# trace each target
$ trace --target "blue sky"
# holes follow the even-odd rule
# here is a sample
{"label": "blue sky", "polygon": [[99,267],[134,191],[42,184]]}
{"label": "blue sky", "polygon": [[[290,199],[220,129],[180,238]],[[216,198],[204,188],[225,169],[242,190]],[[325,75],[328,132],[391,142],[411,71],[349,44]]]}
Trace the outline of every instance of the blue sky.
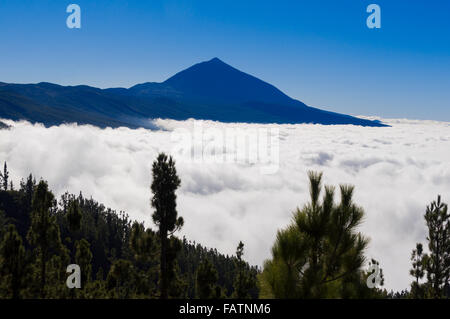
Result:
{"label": "blue sky", "polygon": [[[217,57],[237,68],[273,84],[289,95],[312,106],[349,114],[423,119],[450,120],[450,1],[384,0],[246,1],[199,0],[195,1],[120,1],[110,0],[92,1],[0,0],[0,82],[31,83],[46,81],[67,85],[86,84],[101,87],[127,87],[147,81],[162,81],[177,72],[195,63]],[[66,8],[71,2],[81,6],[82,29],[68,29],[66,25]],[[366,25],[366,6],[376,2],[381,8],[381,29],[369,29]]]}

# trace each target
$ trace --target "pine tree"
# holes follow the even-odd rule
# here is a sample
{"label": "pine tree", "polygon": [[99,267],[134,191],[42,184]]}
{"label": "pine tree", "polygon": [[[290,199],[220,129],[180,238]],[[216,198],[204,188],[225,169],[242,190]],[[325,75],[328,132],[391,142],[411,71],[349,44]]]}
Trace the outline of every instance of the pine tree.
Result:
{"label": "pine tree", "polygon": [[26,283],[25,277],[27,266],[25,250],[22,240],[19,234],[18,234],[14,225],[10,224],[7,228],[6,232],[0,244],[0,291],[5,289],[6,293],[0,294],[4,296],[16,299],[21,297],[20,292]]}
{"label": "pine tree", "polygon": [[139,265],[143,265],[149,263],[156,254],[155,249],[156,245],[153,232],[149,229],[145,229],[143,223],[134,222],[131,229],[130,240],[130,247],[133,253],[136,261]]}
{"label": "pine tree", "polygon": [[75,292],[73,289],[69,290],[66,285],[67,273],[66,274],[67,267],[70,263],[70,252],[66,247],[62,245],[57,245],[55,242],[55,253],[50,254],[50,258],[46,266],[46,279],[45,294],[45,298],[51,299],[60,298],[68,298],[71,292]]}
{"label": "pine tree", "polygon": [[9,173],[7,168],[7,164],[6,162],[4,163],[3,174],[0,174],[2,177],[3,188],[6,192],[8,189],[8,185]]}
{"label": "pine tree", "polygon": [[244,245],[241,240],[237,246],[236,255],[236,262],[237,274],[235,278],[233,287],[234,289],[232,297],[239,299],[246,299],[250,298],[250,293],[248,292],[256,286],[256,282],[254,278],[249,274],[246,264],[242,257],[243,257],[244,253]]}
{"label": "pine tree", "polygon": [[40,181],[34,193],[32,204],[31,225],[27,235],[27,238],[30,244],[35,247],[39,259],[38,261],[40,265],[40,280],[39,289],[41,298],[45,298],[45,290],[47,275],[47,263],[54,254],[61,250],[62,246],[60,238],[60,234],[55,215],[52,213],[52,209],[55,205],[54,195],[48,190],[48,184],[44,181]]}
{"label": "pine tree", "polygon": [[443,298],[446,291],[445,290],[449,288],[450,270],[450,216],[448,213],[448,205],[441,202],[441,197],[438,196],[437,201],[433,201],[426,209],[425,218],[426,224],[428,228],[428,234],[427,238],[428,242],[429,255],[425,256],[426,263],[427,277],[428,284],[430,288],[430,293],[432,298]]}
{"label": "pine tree", "polygon": [[82,215],[80,207],[77,199],[73,198],[72,197],[69,201],[67,211],[67,219],[69,227],[69,230],[74,233],[78,232],[81,228],[81,223]]}
{"label": "pine tree", "polygon": [[26,211],[29,212],[31,211],[32,202],[33,198],[34,190],[36,186],[36,181],[33,177],[31,173],[27,178],[26,183],[22,180],[20,184],[20,192],[22,192],[25,196],[25,203],[24,201]]}
{"label": "pine tree", "polygon": [[85,287],[87,283],[91,281],[92,266],[91,264],[93,256],[91,251],[89,242],[85,239],[81,239],[75,243],[75,263],[80,266],[81,274],[82,287]]}
{"label": "pine tree", "polygon": [[138,283],[137,292],[140,295],[148,297],[156,295],[157,282],[158,276],[158,267],[159,263],[157,259],[157,255],[158,253],[156,239],[154,233],[151,229],[145,229],[144,224],[142,223],[134,222],[131,229],[130,240],[130,247],[133,254],[135,267],[137,270]]}
{"label": "pine tree", "polygon": [[170,282],[170,279],[173,275],[173,269],[177,251],[181,250],[181,245],[176,245],[176,241],[169,239],[174,233],[182,227],[184,222],[182,218],[177,216],[176,203],[176,196],[175,192],[181,182],[176,172],[175,163],[171,157],[161,153],[153,164],[152,169],[153,181],[151,187],[153,195],[150,203],[155,210],[152,217],[154,222],[158,228],[158,233],[160,240],[160,270],[161,274],[160,283],[160,299],[167,299]]}
{"label": "pine tree", "polygon": [[309,172],[311,202],[295,212],[293,223],[285,229],[278,232],[275,244],[272,249],[272,259],[264,262],[264,270],[260,277],[260,286],[263,297],[282,298],[320,298],[359,297],[353,295],[361,285],[364,276],[361,268],[365,261],[364,252],[369,241],[354,229],[361,223],[364,213],[361,208],[354,204],[352,200],[354,187],[346,185],[340,185],[341,201],[337,206],[334,202],[334,188],[326,185],[323,200],[319,199],[322,188],[322,173]]}
{"label": "pine tree", "polygon": [[196,277],[196,294],[198,298],[203,299],[217,298],[216,285],[218,278],[217,271],[214,266],[208,258],[204,258],[200,264],[197,270]]}
{"label": "pine tree", "polygon": [[412,268],[410,271],[410,275],[416,279],[412,282],[411,286],[410,297],[416,299],[420,299],[425,298],[425,289],[424,285],[419,282],[424,277],[425,273],[425,263],[423,249],[423,245],[417,242],[416,247],[412,252],[411,257],[412,264]]}
{"label": "pine tree", "polygon": [[134,293],[135,281],[135,270],[131,262],[127,260],[120,259],[115,261],[112,265],[107,277],[107,286],[111,292],[111,296],[114,298],[124,299],[133,298]]}

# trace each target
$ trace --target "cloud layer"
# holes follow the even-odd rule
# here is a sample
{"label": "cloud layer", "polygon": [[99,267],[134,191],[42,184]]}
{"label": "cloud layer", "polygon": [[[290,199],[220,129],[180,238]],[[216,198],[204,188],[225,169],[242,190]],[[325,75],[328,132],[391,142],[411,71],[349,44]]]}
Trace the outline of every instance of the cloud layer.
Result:
{"label": "cloud layer", "polygon": [[388,128],[369,128],[353,126],[226,124],[208,121],[188,121],[156,120],[155,124],[160,127],[160,131],[120,129],[101,129],[90,126],[64,125],[49,128],[24,122],[4,121],[14,127],[8,130],[0,130],[0,161],[7,160],[15,184],[29,173],[48,180],[51,187],[58,196],[66,191],[76,193],[80,191],[114,209],[127,211],[133,219],[142,220],[151,225],[150,191],[149,187],[151,180],[150,167],[158,152],[173,152],[175,145],[173,132],[182,128],[190,132],[197,124],[223,132],[230,128],[254,129],[261,128],[279,130],[279,170],[273,175],[264,175],[256,164],[248,163],[232,163],[196,162],[176,154],[178,171],[182,181],[178,196],[179,213],[185,218],[185,226],[182,233],[191,239],[229,254],[233,254],[239,239],[246,244],[246,259],[252,263],[261,265],[264,259],[270,257],[270,249],[278,229],[288,224],[296,207],[304,204],[308,200],[307,170],[323,170],[326,184],[350,183],[356,186],[355,201],[365,209],[366,217],[361,229],[371,239],[368,255],[379,260],[385,272],[386,286],[397,290],[407,288],[409,284],[410,253],[416,242],[423,242],[426,234],[423,217],[426,205],[440,193],[446,202],[450,202],[450,123],[406,120],[382,120],[393,126]]}

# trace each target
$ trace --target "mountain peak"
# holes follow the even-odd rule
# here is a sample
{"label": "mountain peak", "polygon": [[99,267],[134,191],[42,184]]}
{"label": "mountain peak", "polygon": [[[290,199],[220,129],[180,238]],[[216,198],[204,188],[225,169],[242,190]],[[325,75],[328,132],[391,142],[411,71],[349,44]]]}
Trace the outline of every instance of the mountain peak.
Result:
{"label": "mountain peak", "polygon": [[215,57],[210,60],[206,62],[217,63],[224,63],[223,61],[216,57]]}
{"label": "mountain peak", "polygon": [[216,57],[210,60],[198,63],[174,75],[162,83],[171,87],[176,90],[184,93],[185,97],[200,97],[203,99],[212,99],[216,102],[237,103],[245,103],[258,101],[268,103],[283,104],[292,102],[292,99],[273,86],[253,76],[243,72],[233,67]]}
{"label": "mountain peak", "polygon": [[[241,72],[230,65],[220,59],[216,57],[212,58],[212,59],[195,64],[189,68],[185,70],[185,71],[191,69],[196,69],[198,70],[203,68],[204,69],[208,68],[217,72],[218,71],[222,70],[223,71],[225,70],[230,71],[232,70]],[[179,72],[179,73],[183,72],[183,71]]]}

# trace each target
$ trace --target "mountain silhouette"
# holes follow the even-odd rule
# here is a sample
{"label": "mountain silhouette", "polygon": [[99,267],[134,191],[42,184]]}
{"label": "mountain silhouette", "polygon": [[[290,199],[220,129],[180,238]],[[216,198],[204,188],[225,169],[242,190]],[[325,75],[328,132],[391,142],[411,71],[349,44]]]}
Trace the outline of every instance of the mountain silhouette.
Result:
{"label": "mountain silhouette", "polygon": [[64,86],[43,82],[36,84],[14,84],[0,83],[0,118],[18,120],[22,119],[47,125],[75,122],[82,124],[90,124],[102,127],[110,126],[112,127],[125,126],[133,128],[140,127],[152,128],[149,119],[154,118],[167,118],[181,120],[190,118],[231,122],[292,124],[299,123],[334,124],[349,124],[367,126],[385,126],[382,123],[322,110],[308,106],[301,102],[291,98],[272,85],[236,69],[217,58],[196,64],[178,73],[161,83],[149,82],[136,85],[130,88],[117,88],[101,89],[84,85],[76,86]]}
{"label": "mountain silhouette", "polygon": [[203,97],[213,101],[228,103],[255,101],[259,101],[269,103],[277,103],[282,104],[291,103],[293,100],[275,87],[257,78],[236,69],[216,58],[209,61],[200,63],[178,73],[163,83],[193,98],[198,97]]}

